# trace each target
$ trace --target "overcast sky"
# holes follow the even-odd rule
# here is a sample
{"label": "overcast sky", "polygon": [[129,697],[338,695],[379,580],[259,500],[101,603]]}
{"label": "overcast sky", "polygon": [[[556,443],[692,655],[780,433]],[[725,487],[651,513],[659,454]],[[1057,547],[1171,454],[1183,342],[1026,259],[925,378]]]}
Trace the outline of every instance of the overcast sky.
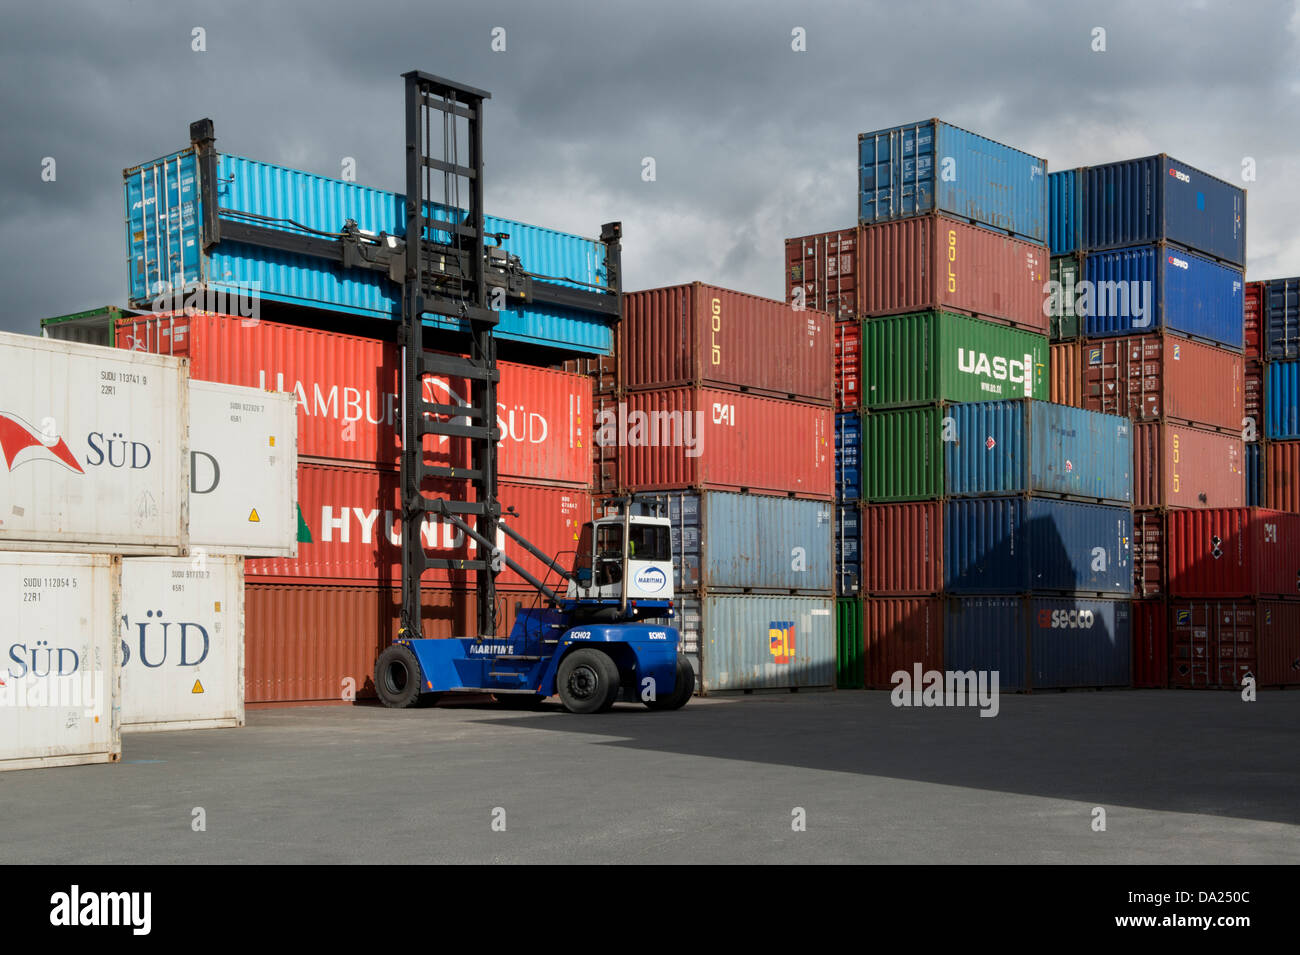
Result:
{"label": "overcast sky", "polygon": [[[0,173],[0,328],[35,332],[39,318],[124,301],[126,276],[121,169],[187,146],[190,120],[212,117],[221,150],[339,177],[343,157],[355,157],[359,182],[400,191],[403,177],[402,72],[416,67],[491,91],[486,117],[487,209],[493,214],[593,236],[605,220],[622,220],[627,289],[698,280],[781,298],[783,238],[852,225],[856,216],[856,136],[863,131],[935,116],[1047,158],[1051,169],[1163,152],[1248,188],[1248,279],[1300,274],[1300,18],[1293,2],[1245,3],[870,2],[863,0],[821,3],[535,0],[448,4],[433,2],[185,2],[178,0],[88,0],[8,6],[0,42]],[[43,157],[55,158],[57,179],[41,182]],[[657,180],[642,181],[642,158],[656,159]],[[791,50],[793,28],[806,30],[806,53]],[[1257,180],[1242,182],[1243,157],[1255,159]],[[495,27],[505,28],[506,51],[491,50]],[[1095,27],[1105,28],[1106,51],[1092,51]],[[195,27],[205,31],[206,52],[192,50]]]}

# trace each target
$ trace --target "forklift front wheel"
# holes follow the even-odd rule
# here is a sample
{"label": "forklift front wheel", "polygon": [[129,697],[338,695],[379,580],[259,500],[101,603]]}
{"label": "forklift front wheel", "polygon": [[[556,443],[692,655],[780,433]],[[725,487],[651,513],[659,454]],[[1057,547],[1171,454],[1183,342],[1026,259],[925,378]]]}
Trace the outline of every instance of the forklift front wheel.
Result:
{"label": "forklift front wheel", "polygon": [[375,664],[375,684],[378,697],[385,706],[393,708],[404,708],[416,705],[421,695],[421,673],[418,661],[414,653],[407,645],[393,644],[381,653]]}
{"label": "forklift front wheel", "polygon": [[687,658],[679,655],[676,665],[674,691],[667,696],[644,701],[646,706],[653,710],[676,710],[684,706],[692,697],[695,687],[695,674],[692,666]]}
{"label": "forklift front wheel", "polygon": [[570,713],[587,714],[606,711],[611,707],[618,694],[620,682],[618,667],[612,658],[599,650],[584,648],[570,653],[560,664],[557,675],[557,689],[563,705]]}

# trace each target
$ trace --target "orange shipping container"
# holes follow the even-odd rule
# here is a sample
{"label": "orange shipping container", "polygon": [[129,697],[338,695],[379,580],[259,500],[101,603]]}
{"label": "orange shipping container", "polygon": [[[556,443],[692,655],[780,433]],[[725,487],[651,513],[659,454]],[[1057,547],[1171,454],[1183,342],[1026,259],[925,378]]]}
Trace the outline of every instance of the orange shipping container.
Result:
{"label": "orange shipping container", "polygon": [[871,598],[864,601],[864,639],[865,685],[868,689],[893,689],[892,675],[899,671],[906,672],[911,680],[914,676],[914,669],[918,664],[923,672],[943,669],[943,628],[944,610],[943,599],[939,597],[917,597],[913,598]]}
{"label": "orange shipping container", "polygon": [[1081,359],[1082,347],[1079,341],[1063,341],[1051,345],[1050,360],[1050,402],[1083,409],[1083,384]]}
{"label": "orange shipping container", "polygon": [[908,595],[939,594],[943,589],[943,503],[936,501],[873,505],[863,508],[862,548],[863,554],[863,592],[876,595]]}
{"label": "orange shipping container", "polygon": [[1267,474],[1264,501],[1272,509],[1295,513],[1300,512],[1300,441],[1272,441],[1266,445],[1265,465]]}

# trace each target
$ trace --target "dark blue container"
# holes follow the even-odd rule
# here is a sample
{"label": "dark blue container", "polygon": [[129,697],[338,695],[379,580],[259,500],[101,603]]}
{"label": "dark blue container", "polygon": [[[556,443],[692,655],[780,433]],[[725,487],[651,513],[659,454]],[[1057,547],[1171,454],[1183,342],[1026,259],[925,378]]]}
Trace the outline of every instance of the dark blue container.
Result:
{"label": "dark blue container", "polygon": [[1263,296],[1263,315],[1261,321],[1263,332],[1263,349],[1265,357],[1276,359],[1300,358],[1300,277],[1266,280]]}
{"label": "dark blue container", "polygon": [[1084,171],[1083,249],[1088,252],[1165,241],[1244,268],[1246,260],[1246,196],[1244,190],[1162,154],[1154,156],[1088,167]]}
{"label": "dark blue container", "polygon": [[836,420],[835,451],[835,479],[837,500],[856,501],[862,498],[862,420],[859,412],[837,413]]}
{"label": "dark blue container", "polygon": [[945,505],[945,589],[952,594],[1013,594],[1046,593],[1131,595],[1133,587],[1132,542],[1132,513],[1129,508],[1056,499],[1016,497],[952,499]]}
{"label": "dark blue container", "polygon": [[1267,362],[1265,372],[1265,416],[1266,436],[1273,440],[1294,440],[1300,438],[1300,360]]}
{"label": "dark blue container", "polygon": [[1263,447],[1259,442],[1245,444],[1245,451],[1246,507],[1257,507],[1264,506],[1265,495],[1264,490],[1265,471],[1263,466],[1264,454]]}
{"label": "dark blue container", "polygon": [[1087,254],[1085,270],[1088,287],[1079,294],[1091,297],[1076,304],[1084,313],[1086,337],[1123,336],[1165,329],[1240,352],[1244,345],[1244,278],[1241,270],[1165,244],[1141,246]]}
{"label": "dark blue container", "polygon": [[858,504],[841,504],[835,505],[836,519],[836,541],[835,545],[836,563],[836,593],[841,596],[857,596],[861,591],[862,558],[861,543],[861,509]]}
{"label": "dark blue container", "polygon": [[1083,169],[1077,168],[1048,174],[1048,242],[1052,256],[1066,255],[1079,251],[1082,243]]}
{"label": "dark blue container", "polygon": [[947,601],[944,630],[944,668],[947,672],[997,671],[999,691],[1027,691],[1027,642],[1024,624],[1025,598],[1012,596],[953,598]]}

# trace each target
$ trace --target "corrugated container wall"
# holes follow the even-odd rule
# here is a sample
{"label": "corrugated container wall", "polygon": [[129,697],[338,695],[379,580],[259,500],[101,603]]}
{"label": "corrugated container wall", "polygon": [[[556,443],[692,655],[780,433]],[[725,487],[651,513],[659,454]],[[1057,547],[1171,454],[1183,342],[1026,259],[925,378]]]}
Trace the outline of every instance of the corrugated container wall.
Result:
{"label": "corrugated container wall", "polygon": [[1266,431],[1265,412],[1265,362],[1261,360],[1247,359],[1244,363],[1243,408],[1243,439],[1249,442],[1261,441]]}
{"label": "corrugated container wall", "polygon": [[863,582],[862,577],[863,571],[862,534],[863,507],[856,503],[845,504],[838,501],[835,506],[836,531],[835,546],[835,592],[842,596],[857,596],[862,590]]}
{"label": "corrugated container wall", "polygon": [[1135,595],[1141,598],[1161,596],[1167,592],[1165,551],[1166,529],[1166,510],[1143,508],[1134,511],[1133,558],[1135,573]]}
{"label": "corrugated container wall", "polygon": [[956,311],[1046,334],[1049,330],[1042,291],[1048,275],[1049,258],[1046,247],[999,234],[946,217],[934,215],[864,227],[859,236],[860,313],[869,317],[933,310]]}
{"label": "corrugated container wall", "polygon": [[1261,323],[1263,357],[1274,359],[1300,358],[1300,277],[1267,280],[1264,285],[1262,306],[1264,310]]}
{"label": "corrugated container wall", "polygon": [[1194,508],[1243,506],[1245,493],[1244,443],[1239,436],[1165,423],[1139,423],[1134,425],[1134,505],[1139,508],[1156,507],[1185,507]]}
{"label": "corrugated container wall", "polygon": [[1239,351],[1243,349],[1244,284],[1242,270],[1166,245],[1148,245],[1087,254],[1086,273],[1092,298],[1086,305],[1076,304],[1086,314],[1085,327],[1087,337],[1126,335],[1162,330],[1173,331]]}
{"label": "corrugated container wall", "polygon": [[785,240],[786,260],[786,300],[789,304],[831,313],[839,321],[855,321],[857,317],[857,226],[852,228]]}
{"label": "corrugated container wall", "polygon": [[922,673],[944,670],[944,600],[939,597],[912,597],[908,598],[877,598],[864,601],[865,685],[868,689],[894,689],[893,674],[901,670],[913,679],[915,667],[919,665]]}
{"label": "corrugated container wall", "polygon": [[1066,255],[1078,251],[1081,246],[1083,192],[1083,168],[1075,168],[1048,174],[1048,242],[1052,256]]}
{"label": "corrugated container wall", "polygon": [[1046,241],[1046,161],[1000,143],[935,119],[859,134],[860,222],[864,224],[884,222],[936,212],[943,212],[1042,243]]}
{"label": "corrugated container wall", "polygon": [[619,338],[620,384],[628,390],[648,390],[687,385],[731,389],[828,405],[832,402],[834,319],[830,314],[698,283],[625,293]]}
{"label": "corrugated container wall", "polygon": [[1054,256],[1050,259],[1049,272],[1049,285],[1046,303],[1049,317],[1049,336],[1053,341],[1077,339],[1081,333],[1084,315],[1078,307],[1080,284],[1085,276],[1081,254]]}
{"label": "corrugated container wall", "polygon": [[1134,688],[1167,688],[1169,683],[1169,652],[1167,628],[1168,606],[1163,598],[1143,600],[1136,600],[1131,603],[1132,624],[1132,684]]}
{"label": "corrugated container wall", "polygon": [[1300,686],[1300,602],[1260,601],[1258,615],[1257,677],[1260,686]]}
{"label": "corrugated container wall", "polygon": [[938,594],[944,589],[943,556],[944,552],[943,503],[935,501],[867,506],[863,510],[864,537],[863,566],[863,589],[865,593],[882,596]]}
{"label": "corrugated container wall", "polygon": [[701,629],[702,685],[704,692],[834,686],[836,678],[836,630],[835,601],[833,597],[734,595],[706,595],[701,602]]}
{"label": "corrugated container wall", "polygon": [[1245,506],[1250,507],[1268,506],[1266,485],[1267,471],[1263,445],[1259,443],[1248,443],[1244,445],[1245,459]]}
{"label": "corrugated container wall", "polygon": [[836,631],[837,643],[836,666],[836,688],[841,689],[859,689],[863,687],[864,646],[863,633],[863,601],[856,599],[841,599],[836,601]]}
{"label": "corrugated container wall", "polygon": [[1292,440],[1300,438],[1300,361],[1271,361],[1266,365],[1265,384],[1266,406],[1265,412],[1266,434],[1268,438],[1276,440]]}
{"label": "corrugated container wall", "polygon": [[833,383],[836,411],[857,410],[862,404],[862,322],[854,320],[836,323],[834,376]]}
{"label": "corrugated container wall", "polygon": [[1028,636],[1025,625],[1024,599],[1020,597],[1000,596],[999,597],[951,598],[946,600],[942,655],[944,669],[948,672],[983,671],[997,671],[999,691],[1025,691],[1029,689],[1027,674],[1027,658]]}
{"label": "corrugated container wall", "polygon": [[835,496],[838,501],[856,501],[861,499],[863,494],[862,473],[862,446],[863,418],[857,411],[836,414],[835,455]]}
{"label": "corrugated container wall", "polygon": [[1025,396],[1045,399],[1048,395],[1049,349],[1047,339],[1041,335],[956,314],[930,311],[868,320],[862,327],[865,380],[864,404],[872,408],[913,405],[941,401],[978,401]]}
{"label": "corrugated container wall", "polygon": [[1300,598],[1300,514],[1255,508],[1172,510],[1168,513],[1167,554],[1168,592],[1174,597],[1221,598],[1260,596]]}
{"label": "corrugated container wall", "polygon": [[947,410],[952,432],[944,442],[946,494],[964,496],[1042,493],[1125,503],[1132,503],[1132,426],[1128,419],[1041,401],[1019,400],[954,404]]}
{"label": "corrugated container wall", "polygon": [[1265,282],[1247,282],[1245,286],[1244,299],[1244,349],[1247,359],[1259,359],[1265,357],[1263,348],[1265,321]]}
{"label": "corrugated container wall", "polygon": [[1201,600],[1191,601],[1170,599],[1169,607],[1170,684],[1175,687],[1236,689],[1241,687],[1243,678],[1257,670],[1257,601]]}
{"label": "corrugated container wall", "polygon": [[1169,241],[1241,267],[1246,263],[1246,191],[1162,154],[1089,167],[1084,172],[1083,242],[1087,252],[1144,243]]}
{"label": "corrugated container wall", "polygon": [[870,412],[864,420],[863,458],[865,467],[863,474],[863,500],[875,503],[934,499],[944,495],[943,431],[942,408],[931,406]]}
{"label": "corrugated container wall", "polygon": [[1049,400],[1053,403],[1078,408],[1084,407],[1083,386],[1082,357],[1083,344],[1079,341],[1052,343],[1050,354],[1050,369],[1051,379]]}
{"label": "corrugated container wall", "polygon": [[1271,508],[1291,512],[1300,512],[1300,442],[1288,441],[1268,442],[1264,463],[1266,471],[1263,495],[1265,505]]}

